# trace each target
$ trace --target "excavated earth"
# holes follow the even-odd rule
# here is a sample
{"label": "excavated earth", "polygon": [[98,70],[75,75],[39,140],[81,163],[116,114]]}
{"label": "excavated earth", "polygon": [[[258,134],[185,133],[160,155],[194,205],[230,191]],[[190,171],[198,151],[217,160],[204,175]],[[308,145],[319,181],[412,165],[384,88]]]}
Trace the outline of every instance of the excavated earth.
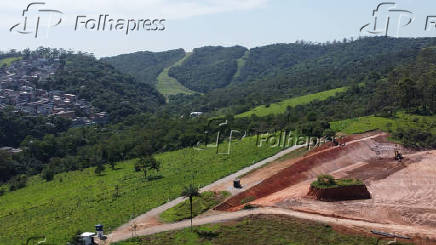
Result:
{"label": "excavated earth", "polygon": [[[246,200],[255,200],[248,203],[255,206],[284,208],[328,216],[367,221],[376,223],[406,225],[434,229],[436,238],[436,151],[423,151],[417,152],[406,149],[387,140],[387,134],[379,132],[372,132],[366,134],[350,136],[344,139],[345,146],[325,145],[300,158],[283,163],[280,171],[273,172],[259,181],[259,183],[229,199],[214,209],[221,211],[234,211],[242,209],[246,204]],[[371,199],[347,201],[323,202],[307,195],[311,184],[319,174],[329,174],[337,178],[356,178],[362,180],[371,195]],[[395,149],[403,153],[404,158],[401,162],[394,160]],[[244,185],[244,178],[252,179],[262,171],[261,169],[241,179]]]}

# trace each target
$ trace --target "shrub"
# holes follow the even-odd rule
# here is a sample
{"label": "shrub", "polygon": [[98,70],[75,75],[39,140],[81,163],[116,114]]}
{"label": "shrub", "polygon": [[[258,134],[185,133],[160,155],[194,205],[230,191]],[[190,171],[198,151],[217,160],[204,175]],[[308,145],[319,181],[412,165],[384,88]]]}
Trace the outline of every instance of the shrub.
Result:
{"label": "shrub", "polygon": [[21,175],[13,177],[9,183],[9,189],[10,191],[14,191],[22,188],[26,186],[27,180],[27,176],[25,175]]}
{"label": "shrub", "polygon": [[3,196],[6,191],[4,188],[0,188],[0,196]]}
{"label": "shrub", "polygon": [[256,198],[252,196],[249,196],[241,200],[241,204],[249,203],[250,202],[255,200]]}
{"label": "shrub", "polygon": [[55,174],[53,170],[51,168],[47,167],[46,168],[45,167],[41,173],[41,177],[47,181],[47,182],[53,180]]}
{"label": "shrub", "polygon": [[323,185],[328,186],[336,185],[336,182],[334,178],[332,177],[334,176],[328,175],[322,175],[318,176],[317,180],[319,185]]}
{"label": "shrub", "polygon": [[96,175],[101,175],[101,174],[105,169],[105,167],[101,164],[99,164],[96,168],[94,172],[95,172]]}

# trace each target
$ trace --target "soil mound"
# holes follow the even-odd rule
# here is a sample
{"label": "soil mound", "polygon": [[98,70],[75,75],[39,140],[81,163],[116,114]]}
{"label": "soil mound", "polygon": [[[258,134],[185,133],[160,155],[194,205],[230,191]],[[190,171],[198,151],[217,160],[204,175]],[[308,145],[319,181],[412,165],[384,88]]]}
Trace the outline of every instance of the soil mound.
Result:
{"label": "soil mound", "polygon": [[330,188],[319,188],[311,186],[309,190],[308,196],[314,197],[316,199],[322,201],[326,201],[330,202],[339,201],[355,200],[370,199],[371,196],[365,185],[353,185],[351,186],[345,186]]}

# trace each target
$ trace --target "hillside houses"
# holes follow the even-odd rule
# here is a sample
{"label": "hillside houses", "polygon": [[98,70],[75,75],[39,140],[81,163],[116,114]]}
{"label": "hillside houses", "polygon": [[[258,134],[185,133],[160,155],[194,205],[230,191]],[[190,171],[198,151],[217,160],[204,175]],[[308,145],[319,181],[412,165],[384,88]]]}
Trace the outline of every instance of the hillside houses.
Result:
{"label": "hillside houses", "polygon": [[109,115],[105,112],[100,112],[88,102],[79,98],[74,94],[68,93],[58,90],[53,90],[49,91],[36,87],[37,82],[48,78],[54,75],[60,64],[59,59],[32,58],[25,60],[14,61],[9,67],[4,66],[0,68],[0,110],[13,106],[17,111],[21,111],[31,115],[54,116],[72,120],[73,126],[77,127],[95,124],[96,123],[106,123]]}

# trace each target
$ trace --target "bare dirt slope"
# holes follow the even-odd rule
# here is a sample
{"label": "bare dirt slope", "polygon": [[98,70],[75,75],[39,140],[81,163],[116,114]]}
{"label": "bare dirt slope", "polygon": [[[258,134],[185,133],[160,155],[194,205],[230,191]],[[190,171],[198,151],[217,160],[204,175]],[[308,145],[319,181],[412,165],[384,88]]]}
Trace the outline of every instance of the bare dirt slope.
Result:
{"label": "bare dirt slope", "polygon": [[[224,211],[235,211],[241,209],[244,205],[241,201],[249,197],[257,198],[251,204],[267,207],[276,207],[333,217],[364,221],[381,224],[403,225],[428,230],[435,230],[429,237],[436,238],[436,151],[417,152],[409,151],[397,145],[388,142],[386,134],[375,133],[363,136],[355,136],[347,139],[348,143],[342,147],[326,146],[294,162],[288,167],[262,181],[257,185],[231,198],[216,209]],[[323,202],[307,197],[310,184],[319,174],[330,174],[337,178],[357,178],[363,180],[371,194],[372,199],[366,200],[335,202]],[[395,148],[405,153],[405,158],[401,163],[393,160]],[[429,236],[428,232],[422,236]]]}

